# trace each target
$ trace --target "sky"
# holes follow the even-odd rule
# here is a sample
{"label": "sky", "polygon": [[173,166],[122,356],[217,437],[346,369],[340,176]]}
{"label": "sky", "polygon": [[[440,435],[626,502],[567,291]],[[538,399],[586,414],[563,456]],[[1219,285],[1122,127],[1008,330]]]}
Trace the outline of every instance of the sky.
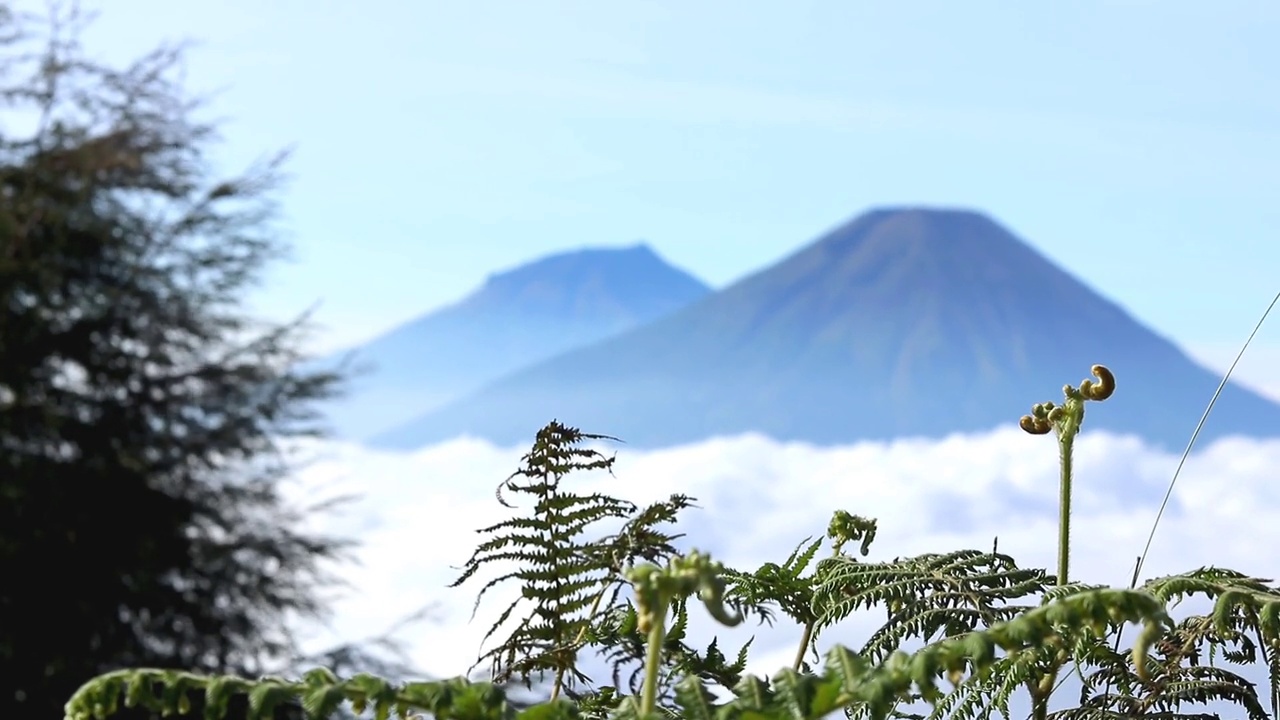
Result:
{"label": "sky", "polygon": [[[124,62],[167,40],[193,39],[186,74],[193,91],[216,92],[210,112],[227,119],[217,161],[230,173],[283,146],[296,147],[282,204],[295,258],[273,269],[250,302],[267,317],[289,318],[319,302],[317,352],[348,346],[466,295],[490,274],[563,249],[647,242],[668,260],[718,287],[775,262],[863,210],[884,205],[960,206],[985,211],[1057,263],[1221,371],[1279,289],[1280,161],[1280,4],[1263,0],[1040,3],[806,2],[597,3],[279,0],[206,3],[112,0],[84,38],[91,54]],[[817,449],[748,435],[646,453],[621,450],[618,472],[629,499],[640,501],[679,489],[701,498],[698,541],[734,564],[779,560],[802,538],[822,531],[837,506],[882,521],[875,557],[999,544],[1028,565],[1051,566],[1055,540],[1056,450],[1014,429],[970,438]],[[349,639],[379,632],[422,604],[440,602],[435,622],[410,643],[413,659],[430,673],[461,673],[484,625],[468,624],[472,592],[444,589],[483,524],[502,516],[491,490],[516,467],[521,450],[462,440],[400,455],[334,444],[294,480],[300,499],[343,487],[366,495],[346,516],[313,522],[361,538],[360,565],[343,570],[355,590],[338,605],[330,636]],[[1256,551],[1280,540],[1280,498],[1270,470],[1280,464],[1280,441],[1223,441],[1202,448],[1184,471],[1144,576],[1216,564],[1274,578],[1275,559]],[[1177,460],[1128,438],[1085,433],[1077,469],[1076,563],[1087,580],[1125,585]],[[1272,319],[1238,372],[1251,383],[1280,399],[1280,320]],[[753,668],[768,673],[794,652],[787,637],[762,644]]]}
{"label": "sky", "polygon": [[[209,111],[226,120],[218,158],[231,171],[283,146],[296,148],[282,205],[295,250],[293,262],[273,268],[252,303],[268,317],[290,317],[319,302],[317,350],[344,348],[465,295],[495,272],[562,249],[648,242],[665,258],[718,287],[778,260],[871,206],[908,204],[976,208],[989,213],[1055,261],[1218,370],[1223,369],[1277,289],[1280,159],[1279,5],[1264,0],[1221,3],[1126,1],[1049,4],[898,2],[531,3],[514,0],[474,3],[399,0],[172,3],[155,0],[86,1],[103,12],[84,38],[91,53],[124,62],[163,41],[195,40],[187,62],[189,88],[215,94]],[[1264,331],[1240,376],[1280,394],[1280,331]]]}

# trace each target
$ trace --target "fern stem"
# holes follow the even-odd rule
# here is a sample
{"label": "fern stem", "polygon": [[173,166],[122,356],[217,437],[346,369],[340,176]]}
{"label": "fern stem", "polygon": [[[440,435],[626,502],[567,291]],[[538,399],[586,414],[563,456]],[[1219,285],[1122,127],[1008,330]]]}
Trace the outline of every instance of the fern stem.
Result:
{"label": "fern stem", "polygon": [[1075,432],[1062,432],[1059,439],[1060,449],[1060,510],[1057,577],[1059,587],[1069,583],[1068,575],[1069,569],[1071,502],[1073,459],[1073,443]]}
{"label": "fern stem", "polygon": [[[608,589],[607,585],[597,594],[585,619],[571,646],[575,653],[582,643],[598,611],[601,602]],[[562,664],[556,669],[555,681],[551,697],[553,701],[559,697],[562,688],[564,676],[569,667]]]}
{"label": "fern stem", "polygon": [[1036,684],[1044,684],[1045,679],[1049,679],[1048,687],[1038,687],[1034,683],[1030,689],[1032,701],[1032,720],[1047,720],[1048,710],[1048,701],[1053,691],[1052,682],[1057,678],[1054,676],[1046,675]]}
{"label": "fern stem", "polygon": [[641,717],[647,717],[656,709],[658,678],[662,660],[662,651],[665,638],[665,606],[663,612],[653,612],[650,619],[650,627],[647,640],[645,674],[641,702]]}
{"label": "fern stem", "polygon": [[562,690],[563,682],[564,668],[557,668],[552,692],[549,698],[549,702],[555,702],[559,697]]}
{"label": "fern stem", "polygon": [[794,671],[799,672],[803,663],[803,659],[805,655],[812,637],[814,622],[811,620],[805,624],[800,644],[792,666]]}
{"label": "fern stem", "polygon": [[574,641],[574,647],[580,646],[598,611],[603,597],[610,588],[609,586],[604,586],[594,599],[590,609]]}

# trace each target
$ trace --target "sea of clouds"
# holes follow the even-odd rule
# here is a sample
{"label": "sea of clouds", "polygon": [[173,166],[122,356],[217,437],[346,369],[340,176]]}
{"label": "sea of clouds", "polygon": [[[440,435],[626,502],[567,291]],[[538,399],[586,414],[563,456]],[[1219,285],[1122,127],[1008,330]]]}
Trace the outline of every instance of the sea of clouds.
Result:
{"label": "sea of clouds", "polygon": [[[879,532],[868,559],[873,561],[920,553],[998,547],[1025,567],[1055,568],[1058,491],[1057,445],[1052,436],[1031,436],[1013,428],[936,440],[904,440],[825,447],[779,442],[755,434],[654,451],[634,451],[619,443],[614,474],[595,473],[573,480],[581,490],[601,490],[642,504],[682,492],[698,499],[682,522],[683,547],[703,549],[731,566],[750,570],[767,561],[781,562],[804,538],[822,536],[835,508],[878,519]],[[426,620],[407,627],[399,635],[414,666],[429,677],[466,674],[481,649],[481,639],[496,614],[515,596],[516,587],[495,587],[472,618],[475,593],[492,574],[449,589],[480,537],[475,530],[521,512],[500,506],[493,493],[518,466],[526,449],[461,439],[410,453],[379,452],[340,442],[309,448],[310,461],[287,485],[296,499],[312,501],[349,493],[360,497],[311,520],[315,528],[358,539],[355,561],[335,568],[351,586],[335,601],[332,620],[307,632],[315,648],[377,635],[427,606]],[[1280,538],[1280,440],[1225,439],[1197,448],[1178,479],[1141,576],[1147,578],[1216,564],[1265,578],[1280,576],[1280,559],[1274,550]],[[1153,450],[1138,439],[1085,430],[1077,441],[1074,490],[1072,577],[1081,581],[1127,586],[1178,461],[1178,454]],[[696,628],[701,640],[715,632],[740,644],[754,635],[750,671],[767,676],[792,661],[800,631],[790,623],[716,630],[707,622]],[[822,638],[823,648],[836,641],[855,645],[884,619],[882,610],[866,614]]]}
{"label": "sea of clouds", "polygon": [[[966,548],[989,550],[997,537],[1000,551],[1014,556],[1022,567],[1056,568],[1058,485],[1057,447],[1052,436],[1030,437],[1015,427],[931,441],[907,439],[829,447],[779,442],[755,434],[653,451],[637,451],[617,444],[615,473],[574,476],[578,489],[603,491],[642,504],[682,492],[698,499],[681,521],[682,547],[709,550],[715,558],[744,570],[783,560],[803,539],[821,536],[836,508],[879,520],[879,531],[868,561]],[[331,568],[349,585],[336,599],[329,622],[304,628],[307,649],[315,650],[382,635],[408,617],[423,617],[395,634],[421,676],[444,677],[467,673],[484,646],[481,640],[498,612],[519,595],[516,587],[493,588],[473,616],[475,594],[494,572],[450,589],[480,538],[476,530],[512,516],[494,497],[495,489],[518,467],[527,447],[496,447],[480,440],[460,439],[408,453],[376,451],[348,443],[301,444],[298,456],[311,460],[286,484],[287,493],[303,504],[350,493],[358,499],[308,519],[314,529],[359,540],[352,561]],[[1215,564],[1266,578],[1280,577],[1280,438],[1269,440],[1228,439],[1198,445],[1175,486],[1142,573],[1144,579]],[[1074,493],[1072,576],[1082,581],[1126,587],[1149,534],[1181,454],[1155,450],[1137,439],[1087,430],[1077,442]],[[773,627],[749,626],[726,630],[705,622],[692,628],[696,639],[720,636],[727,652],[754,636],[749,671],[766,677],[792,662],[801,631],[784,620]],[[1280,403],[1280,343],[1259,338],[1233,373],[1236,380]],[[858,615],[820,638],[820,648],[839,642],[855,647],[883,622],[883,613]],[[1218,372],[1227,369],[1240,349],[1234,341],[1189,346],[1192,357]],[[320,355],[353,345],[330,333]],[[1191,601],[1174,614],[1205,611],[1204,604]],[[362,320],[352,338],[369,335]]]}

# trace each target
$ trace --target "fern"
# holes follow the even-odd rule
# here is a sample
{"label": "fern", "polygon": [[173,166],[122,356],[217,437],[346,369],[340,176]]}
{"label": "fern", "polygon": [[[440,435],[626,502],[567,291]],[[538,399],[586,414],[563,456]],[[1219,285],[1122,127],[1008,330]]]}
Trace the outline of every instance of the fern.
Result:
{"label": "fern", "polygon": [[[1280,646],[1276,618],[1280,611],[1280,592],[1263,580],[1219,568],[1202,568],[1196,571],[1149,580],[1141,587],[1163,603],[1176,602],[1198,594],[1215,601],[1212,615],[1193,615],[1185,619],[1155,647],[1153,679],[1145,683],[1134,677],[1131,669],[1105,647],[1096,648],[1091,660],[1099,669],[1085,679],[1080,708],[1062,714],[1073,719],[1097,712],[1166,713],[1171,717],[1193,717],[1176,711],[1185,705],[1221,702],[1243,707],[1251,718],[1275,717],[1280,700],[1280,668],[1277,663],[1277,650]],[[1264,661],[1269,672],[1268,714],[1254,684],[1230,669],[1213,666],[1218,657],[1239,666]]]}
{"label": "fern", "polygon": [[[679,494],[642,510],[632,503],[602,493],[578,494],[566,490],[561,481],[570,471],[611,470],[615,459],[581,446],[584,442],[612,438],[584,433],[553,421],[539,432],[532,449],[522,459],[524,466],[500,485],[495,496],[505,507],[514,508],[505,498],[503,490],[532,499],[532,515],[512,518],[477,531],[491,536],[478,546],[451,587],[460,586],[486,565],[514,562],[518,567],[487,582],[477,594],[476,608],[489,590],[504,581],[515,580],[521,585],[520,597],[508,605],[483,637],[487,641],[526,601],[533,606],[505,641],[483,653],[476,664],[488,661],[495,684],[517,679],[530,688],[534,679],[553,674],[552,699],[564,692],[574,698],[574,686],[591,680],[578,669],[577,657],[589,636],[592,621],[603,610],[612,609],[625,582],[623,572],[637,560],[664,560],[676,552],[671,543],[680,536],[660,531],[659,526],[673,522],[681,510],[691,505],[691,498]],[[609,520],[624,520],[621,531],[595,539],[586,539],[588,529]]]}
{"label": "fern", "polygon": [[[967,666],[983,672],[995,666],[998,648],[1010,654],[1031,651],[1056,635],[1056,625],[1090,627],[1112,617],[1146,624],[1149,634],[1170,621],[1157,600],[1141,591],[1098,590],[1065,598],[988,629],[934,643],[911,655],[899,652],[879,664],[840,646],[829,651],[821,675],[785,669],[768,682],[746,677],[736,686],[733,700],[712,704],[702,680],[691,676],[680,681],[676,694],[677,706],[694,714],[711,712],[717,717],[734,717],[749,712],[763,718],[816,720],[841,709],[860,710],[874,720],[886,719],[897,700],[913,693],[934,701],[940,696],[936,680]],[[289,698],[300,700],[309,717],[324,718],[344,702],[351,702],[357,713],[372,708],[377,718],[410,717],[412,712],[427,712],[440,720],[494,718],[572,718],[578,714],[573,704],[560,700],[517,712],[507,701],[503,690],[489,683],[471,683],[464,679],[397,685],[363,674],[344,681],[323,670],[310,672],[299,682],[271,679],[249,681],[238,678],[200,676],[161,670],[131,670],[105,674],[85,684],[67,704],[67,720],[105,719],[123,703],[170,714],[189,706],[189,692],[200,691],[207,697],[208,718],[220,718],[232,693],[245,692],[250,696],[250,720],[270,717],[270,709]],[[662,591],[685,595],[695,591],[717,618],[724,619],[715,584],[716,567],[694,553],[662,570],[649,565],[635,568],[628,574],[640,598]],[[653,711],[629,696],[618,706],[616,717],[646,717]],[[643,630],[654,631],[661,629],[660,614],[651,614],[652,607],[642,607]]]}
{"label": "fern", "polygon": [[[736,651],[731,661],[720,648],[718,639],[713,638],[705,649],[700,651],[685,642],[689,618],[687,601],[681,598],[672,601],[669,611],[674,617],[663,641],[662,665],[659,669],[659,698],[665,700],[673,697],[675,681],[686,676],[694,676],[721,688],[731,688],[741,681],[752,640],[746,643]],[[597,624],[590,644],[601,648],[601,654],[611,668],[612,691],[622,688],[633,694],[640,693],[645,669],[642,661],[645,656],[647,636],[639,630],[639,614],[635,604],[628,602],[614,610]]]}
{"label": "fern", "polygon": [[884,563],[864,563],[843,555],[823,560],[818,565],[818,581],[814,603],[823,609],[816,626],[822,629],[845,619],[856,610],[882,604],[888,609],[888,620],[866,643],[862,652],[880,660],[912,638],[928,641],[939,637],[954,637],[1007,620],[1031,608],[1032,604],[1014,604],[1009,602],[1044,591],[1046,575],[1043,570],[1019,569],[1012,558],[1002,554],[967,550],[944,554],[930,554]]}
{"label": "fern", "polygon": [[[816,652],[814,635],[819,616],[815,602],[816,574],[806,575],[823,541],[806,539],[799,544],[781,565],[768,562],[751,574],[726,568],[728,587],[727,597],[739,607],[771,624],[773,618],[771,606],[775,606],[804,628],[792,669],[797,671],[807,667],[803,660],[811,647]],[[858,540],[860,553],[865,556],[876,535],[877,525],[875,520],[854,515],[843,510],[837,510],[828,526],[827,537],[832,540],[832,553],[840,557],[846,544]]]}

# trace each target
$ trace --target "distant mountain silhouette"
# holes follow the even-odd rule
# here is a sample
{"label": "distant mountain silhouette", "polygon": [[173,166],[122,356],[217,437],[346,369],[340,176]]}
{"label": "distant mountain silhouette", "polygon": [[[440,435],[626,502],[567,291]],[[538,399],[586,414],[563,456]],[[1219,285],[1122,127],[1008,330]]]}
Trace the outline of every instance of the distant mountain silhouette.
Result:
{"label": "distant mountain silhouette", "polygon": [[[340,437],[362,438],[396,425],[441,404],[464,395],[509,372],[574,348],[589,344],[660,317],[710,293],[710,289],[698,279],[668,264],[644,243],[623,248],[587,249],[553,255],[489,277],[482,287],[459,302],[415,319],[355,349],[354,365],[362,371],[353,382],[348,396],[325,409]],[[321,362],[330,367],[343,353]]]}
{"label": "distant mountain silhouette", "polygon": [[[985,215],[967,210],[882,209],[863,214],[780,262],[661,319],[592,346],[567,353],[513,373],[477,392],[372,439],[381,448],[413,448],[466,433],[504,444],[529,442],[538,428],[554,418],[589,431],[614,435],[634,446],[655,447],[756,430],[778,439],[828,444],[906,436],[934,437],[1014,425],[1035,401],[1061,401],[1063,383],[1079,384],[1094,363],[1105,363],[1117,373],[1118,389],[1109,401],[1089,406],[1085,427],[1133,433],[1164,448],[1183,447],[1219,380],[1170,343],[1049,261]],[[1232,384],[1224,392],[1201,438],[1231,434],[1280,435],[1280,406]]]}

